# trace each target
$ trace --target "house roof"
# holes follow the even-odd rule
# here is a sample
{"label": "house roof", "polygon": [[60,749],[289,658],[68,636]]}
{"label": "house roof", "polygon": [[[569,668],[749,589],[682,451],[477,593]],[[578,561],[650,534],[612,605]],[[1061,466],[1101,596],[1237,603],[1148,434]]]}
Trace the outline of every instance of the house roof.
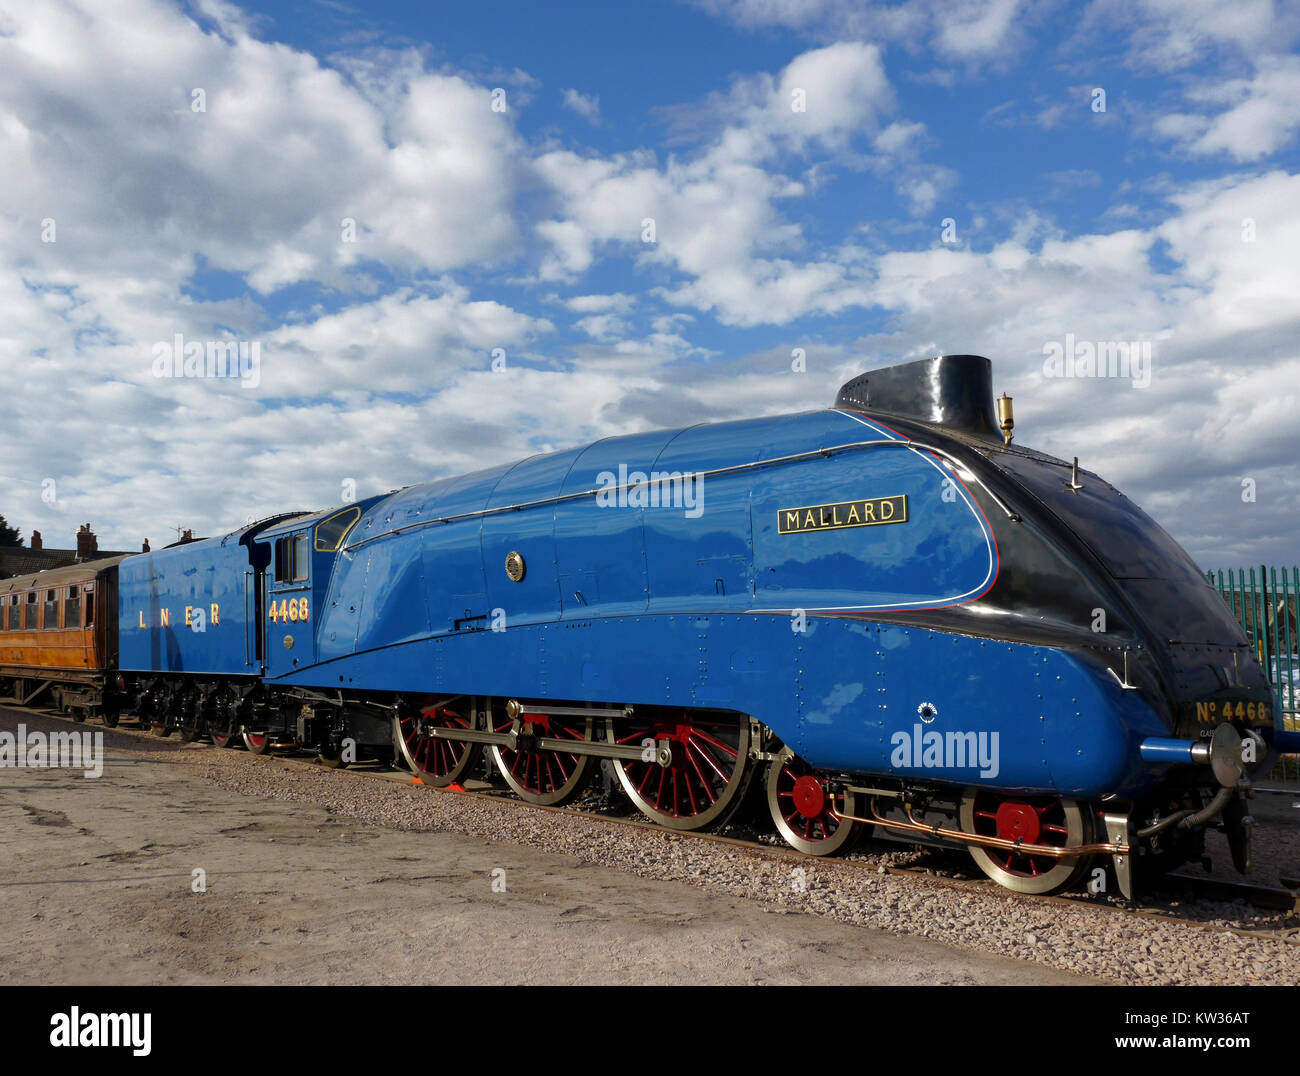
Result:
{"label": "house roof", "polygon": [[[24,546],[0,547],[0,579],[26,575],[77,564],[77,550],[46,548],[34,550]],[[87,560],[98,560],[126,555],[126,551],[114,551],[100,550]]]}

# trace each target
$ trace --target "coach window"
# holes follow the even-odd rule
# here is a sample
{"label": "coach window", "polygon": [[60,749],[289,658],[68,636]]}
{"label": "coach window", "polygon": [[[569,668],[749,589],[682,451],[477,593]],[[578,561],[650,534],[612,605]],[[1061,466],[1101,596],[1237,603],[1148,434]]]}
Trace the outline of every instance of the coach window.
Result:
{"label": "coach window", "polygon": [[64,605],[64,615],[65,629],[81,628],[81,590],[79,586],[74,585],[67,588]]}
{"label": "coach window", "polygon": [[24,603],[24,630],[35,630],[37,626],[37,617],[38,609],[36,591],[26,593],[26,599]]}
{"label": "coach window", "polygon": [[45,591],[42,626],[43,630],[52,630],[58,628],[58,592],[54,590]]}
{"label": "coach window", "polygon": [[315,531],[314,548],[316,552],[332,553],[337,551],[352,528],[360,518],[361,512],[360,507],[354,506],[338,512],[319,523]]}
{"label": "coach window", "polygon": [[6,595],[0,598],[0,630],[12,630],[9,621],[11,602],[10,596]]}
{"label": "coach window", "polygon": [[85,626],[88,628],[94,625],[95,596],[94,591],[93,584],[87,584],[84,589],[85,601]]}

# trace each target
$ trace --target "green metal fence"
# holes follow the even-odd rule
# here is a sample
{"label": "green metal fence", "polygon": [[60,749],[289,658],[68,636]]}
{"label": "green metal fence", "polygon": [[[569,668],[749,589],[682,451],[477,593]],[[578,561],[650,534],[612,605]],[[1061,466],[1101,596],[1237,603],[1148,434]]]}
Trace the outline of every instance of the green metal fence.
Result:
{"label": "green metal fence", "polygon": [[[1282,569],[1261,566],[1256,568],[1211,572],[1207,575],[1242,625],[1281,703],[1284,726],[1292,731],[1300,728],[1297,703],[1300,690],[1300,637],[1297,633],[1297,606],[1300,601],[1300,568]],[[1300,754],[1282,757],[1270,778],[1271,782],[1289,787],[1300,787]]]}

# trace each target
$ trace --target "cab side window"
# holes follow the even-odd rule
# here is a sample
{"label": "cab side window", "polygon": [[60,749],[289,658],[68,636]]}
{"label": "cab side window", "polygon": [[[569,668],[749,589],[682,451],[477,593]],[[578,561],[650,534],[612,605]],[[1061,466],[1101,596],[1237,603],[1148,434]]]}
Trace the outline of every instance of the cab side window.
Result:
{"label": "cab side window", "polygon": [[310,561],[309,535],[304,533],[278,538],[275,543],[275,566],[274,581],[279,584],[305,580],[309,577]]}
{"label": "cab side window", "polygon": [[310,564],[309,542],[307,533],[302,533],[293,536],[293,577],[295,581],[308,579]]}
{"label": "cab side window", "polygon": [[290,537],[283,537],[275,540],[274,553],[274,581],[278,583],[291,582],[293,577],[292,568],[292,549]]}

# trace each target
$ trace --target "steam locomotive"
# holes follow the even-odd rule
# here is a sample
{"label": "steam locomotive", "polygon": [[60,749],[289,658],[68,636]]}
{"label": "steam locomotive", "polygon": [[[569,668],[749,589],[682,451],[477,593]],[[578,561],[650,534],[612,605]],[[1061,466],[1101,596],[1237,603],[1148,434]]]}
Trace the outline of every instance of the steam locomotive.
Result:
{"label": "steam locomotive", "polygon": [[[314,748],[332,766],[368,753],[404,761],[427,785],[451,786],[489,766],[522,799],[549,806],[575,797],[603,765],[637,809],[665,826],[685,830],[723,825],[744,802],[764,798],[774,827],[792,847],[816,856],[845,850],[861,835],[961,849],[1002,886],[1028,893],[1054,892],[1106,861],[1126,896],[1143,876],[1201,856],[1207,826],[1225,830],[1237,869],[1250,869],[1249,784],[1279,750],[1300,750],[1238,622],[1186,553],[1125,495],[1088,470],[1014,443],[1010,399],[994,400],[989,359],[954,354],[869,372],[846,383],[830,409],[621,436],[312,513],[279,515],[228,534],[82,568],[116,615],[108,624],[56,624],[55,629],[103,635],[78,669],[61,669],[28,645],[43,628],[11,630],[0,606],[0,673],[19,700],[43,679],[62,705],[115,724],[122,711],[138,712],[158,731],[264,753],[290,746]],[[36,577],[0,583],[0,597],[42,590]]]}

